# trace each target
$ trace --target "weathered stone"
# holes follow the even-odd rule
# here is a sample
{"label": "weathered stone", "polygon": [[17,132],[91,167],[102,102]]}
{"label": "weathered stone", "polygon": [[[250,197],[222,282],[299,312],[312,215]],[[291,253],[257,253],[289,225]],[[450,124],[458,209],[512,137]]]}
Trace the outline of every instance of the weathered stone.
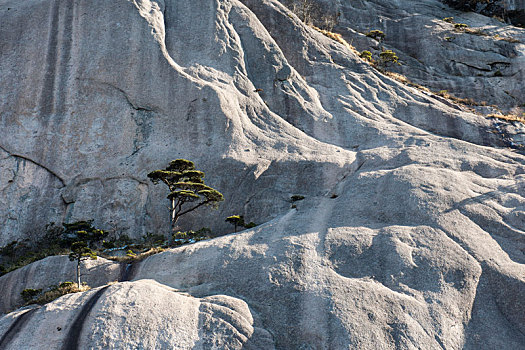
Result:
{"label": "weathered stone", "polygon": [[[261,224],[253,229],[175,249],[145,259],[130,275],[135,281],[63,297],[23,317],[20,310],[0,318],[0,332],[6,348],[77,346],[81,348],[216,348],[288,349],[401,348],[441,349],[520,348],[525,342],[523,331],[525,268],[523,217],[525,205],[525,156],[511,149],[512,128],[481,117],[449,101],[389,79],[360,59],[352,50],[305,25],[279,2],[271,0],[218,1],[154,0],[67,0],[2,0],[0,8],[0,134],[0,201],[0,244],[42,233],[34,230],[48,223],[93,218],[95,226],[138,237],[147,232],[164,233],[168,226],[165,189],[147,182],[146,174],[176,158],[192,159],[207,175],[206,182],[227,196],[219,211],[197,213],[181,222],[181,228],[212,227],[216,233],[228,232],[224,218],[235,213]],[[387,38],[405,38],[408,51],[427,26],[451,30],[440,18],[451,12],[431,2],[344,2],[340,7],[349,33],[368,41],[354,29],[386,29]],[[522,91],[522,45],[472,42],[481,51],[502,44],[502,51],[470,56],[466,38],[458,38],[458,49],[438,51],[469,62],[468,70],[488,69],[490,59],[504,57],[514,75],[499,77],[504,90]],[[72,264],[61,270],[51,258],[6,275],[0,281],[17,295],[22,288],[36,288],[47,280],[61,281],[72,273]],[[419,51],[427,62],[444,60],[436,55],[435,36]],[[94,284],[113,281],[118,266],[110,263]],[[467,79],[451,79],[450,73],[439,73],[442,81],[468,91]],[[479,87],[499,102],[511,104],[489,82]],[[520,30],[496,23],[496,30],[522,35]],[[489,20],[479,15],[461,15],[474,21]],[[420,70],[423,77],[435,68],[430,64]],[[291,208],[292,195],[305,196]],[[13,295],[6,304],[11,307],[19,302]],[[37,278],[35,271],[53,270]],[[396,25],[392,17],[405,12]]]}
{"label": "weathered stone", "polygon": [[443,0],[443,2],[451,6],[451,7],[465,11],[474,11],[490,17],[497,17],[508,20],[516,25],[525,26],[525,2],[521,0]]}
{"label": "weathered stone", "polygon": [[[265,329],[254,326],[254,321],[247,305],[242,300],[222,295],[216,295],[200,299],[184,294],[150,280],[142,280],[134,283],[126,282],[87,292],[67,295],[52,303],[35,310],[25,321],[23,326],[24,332],[30,332],[33,336],[27,337],[23,334],[14,334],[8,343],[0,344],[6,349],[48,348],[55,349],[90,348],[121,349],[125,348],[202,349],[218,348],[227,349],[275,349],[271,336]],[[5,333],[23,314],[16,312],[0,320],[0,332]],[[54,314],[53,320],[48,318],[49,314]],[[89,300],[97,302],[90,305]]]}
{"label": "weathered stone", "polygon": [[[525,29],[502,23],[498,19],[471,12],[460,12],[442,4],[439,0],[409,1],[394,2],[381,0],[336,2],[329,0],[314,0],[324,9],[340,13],[339,24],[332,30],[339,33],[359,51],[370,50],[376,60],[382,49],[391,49],[399,56],[400,66],[394,64],[388,69],[403,74],[411,81],[426,87],[435,92],[445,90],[458,97],[472,99],[477,102],[496,106],[507,111],[517,108],[525,107]],[[381,43],[364,35],[371,30],[382,30],[386,37]],[[516,6],[521,8],[521,14],[525,13],[525,3],[521,1],[506,1],[508,7]],[[468,30],[456,30],[454,23],[463,23],[468,25]],[[453,24],[442,20],[448,17],[453,17]]]}
{"label": "weathered stone", "polygon": [[[63,282],[72,281],[76,281],[76,262],[70,262],[68,256],[52,256],[36,262],[0,277],[0,294],[3,296],[0,302],[0,312],[5,313],[19,307],[24,303],[20,293],[25,289],[41,289],[45,290],[51,286],[55,286]],[[82,262],[81,267],[81,280],[92,287],[97,287],[113,281],[118,281],[121,273],[121,268],[120,264],[98,257],[96,260],[87,260]]]}

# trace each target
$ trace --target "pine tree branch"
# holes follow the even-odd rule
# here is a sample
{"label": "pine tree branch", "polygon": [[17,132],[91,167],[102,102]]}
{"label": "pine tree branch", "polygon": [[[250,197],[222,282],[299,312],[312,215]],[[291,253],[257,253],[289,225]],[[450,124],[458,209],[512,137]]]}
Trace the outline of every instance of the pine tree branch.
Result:
{"label": "pine tree branch", "polygon": [[195,206],[194,207],[182,212],[182,213],[179,214],[179,216],[183,215],[196,209],[203,205],[209,203],[210,201],[208,200],[206,200],[202,202]]}

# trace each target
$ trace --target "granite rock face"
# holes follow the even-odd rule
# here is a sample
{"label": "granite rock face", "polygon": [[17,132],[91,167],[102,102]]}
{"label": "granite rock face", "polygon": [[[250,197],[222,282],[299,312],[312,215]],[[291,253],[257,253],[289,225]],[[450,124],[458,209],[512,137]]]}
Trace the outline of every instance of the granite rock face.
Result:
{"label": "granite rock face", "polygon": [[[50,287],[68,281],[76,281],[76,262],[70,262],[68,256],[52,256],[31,264],[0,277],[0,292],[3,297],[0,301],[0,312],[5,313],[11,311],[24,304],[20,293],[25,289],[41,289],[45,290]],[[100,286],[111,282],[120,280],[124,273],[125,266],[121,266],[117,263],[99,257],[95,260],[87,260],[82,262],[81,267],[81,281],[92,287]]]}
{"label": "granite rock face", "polygon": [[[254,326],[254,320],[246,303],[238,299],[222,295],[215,295],[200,299],[184,294],[150,280],[143,280],[136,282],[127,282],[104,287],[84,293],[70,294],[53,303],[37,308],[14,312],[0,321],[0,332],[6,334],[16,317],[24,320],[23,329],[32,333],[32,337],[21,337],[16,335],[3,344],[11,348],[23,349],[40,348],[61,349],[90,348],[121,349],[125,348],[202,349],[220,348],[225,349],[275,349],[271,336],[266,330]],[[52,320],[44,321],[51,313],[55,315]]]}
{"label": "granite rock face", "polygon": [[480,13],[487,16],[492,17],[496,16],[503,19],[507,20],[516,25],[525,26],[525,2],[521,0],[487,0],[483,1],[477,0],[444,0],[443,2],[457,9],[465,11],[470,11]]}
{"label": "granite rock face", "polygon": [[[126,281],[81,294],[68,295],[38,309],[21,309],[0,318],[0,347],[18,349],[44,343],[49,348],[127,348],[378,349],[422,348],[427,349],[517,349],[525,345],[525,156],[512,149],[498,130],[510,130],[435,95],[400,84],[382,75],[341,44],[308,27],[277,1],[85,0],[0,0],[0,80],[0,157],[0,244],[42,234],[41,228],[48,223],[93,218],[96,226],[137,237],[147,232],[167,232],[166,189],[148,183],[146,173],[180,157],[193,160],[207,174],[206,181],[226,195],[218,211],[200,212],[180,222],[183,228],[207,226],[224,234],[226,216],[239,213],[261,225],[252,229],[156,254],[139,263]],[[47,279],[61,281],[72,278],[73,264],[57,269],[61,257],[44,260],[0,278],[0,289],[12,291],[4,311],[19,305],[18,292],[45,282],[36,272],[45,270]],[[121,279],[121,266],[104,261],[93,286]],[[420,2],[410,15],[427,7],[427,17],[437,1]],[[523,79],[504,76],[501,82],[517,89]],[[385,19],[387,10],[378,5],[375,14]],[[291,195],[305,196],[291,208]],[[415,5],[409,1],[396,3],[399,8]],[[333,3],[343,9],[355,3]],[[519,29],[500,26],[505,33]],[[523,59],[520,46],[515,60]],[[363,9],[376,2],[362,2]]]}
{"label": "granite rock face", "polygon": [[[379,58],[379,53],[384,49],[390,49],[396,52],[401,62],[401,66],[393,65],[387,69],[405,75],[409,80],[437,92],[445,90],[457,97],[471,99],[479,103],[497,106],[506,112],[511,111],[521,114],[525,105],[525,29],[506,24],[491,16],[486,16],[473,12],[466,12],[454,9],[437,0],[411,1],[400,1],[396,2],[379,0],[365,1],[344,1],[316,0],[315,2],[325,11],[332,13],[339,13],[339,24],[332,30],[339,33],[359,51],[368,50],[372,52],[375,60]],[[365,35],[372,30],[381,30],[386,37],[380,42]],[[518,11],[523,16],[525,12],[525,3],[521,1],[509,1],[522,9]],[[467,24],[467,29],[455,28],[455,24]],[[446,18],[452,18],[453,24],[442,20]]]}
{"label": "granite rock face", "polygon": [[[147,181],[147,172],[165,166],[171,159],[182,157],[194,160],[198,168],[207,172],[208,183],[228,195],[219,211],[201,219],[198,213],[182,222],[182,227],[209,226],[217,232],[225,232],[223,217],[241,212],[247,219],[262,222],[274,217],[287,207],[290,196],[299,193],[318,196],[325,193],[353,166],[359,150],[392,144],[380,134],[403,134],[409,125],[419,130],[483,145],[505,145],[504,139],[493,133],[493,122],[462,111],[458,107],[385,78],[340,45],[305,26],[279,4],[255,1],[217,3],[154,1],[101,1],[95,6],[89,1],[33,0],[22,2],[2,0],[0,69],[3,83],[0,89],[2,105],[0,150],[1,172],[0,244],[41,234],[46,223],[94,219],[96,226],[137,237],[148,232],[167,232],[166,190]],[[197,13],[204,21],[191,20]]]}

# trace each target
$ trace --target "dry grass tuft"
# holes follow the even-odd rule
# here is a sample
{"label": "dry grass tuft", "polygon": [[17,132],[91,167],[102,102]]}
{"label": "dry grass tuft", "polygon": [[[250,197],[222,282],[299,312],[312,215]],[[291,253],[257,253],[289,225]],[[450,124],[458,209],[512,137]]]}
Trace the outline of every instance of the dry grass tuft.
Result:
{"label": "dry grass tuft", "polygon": [[468,28],[468,27],[463,29],[464,32],[469,34],[481,36],[489,36],[489,34],[488,34],[481,29],[477,28]]}
{"label": "dry grass tuft", "polygon": [[418,89],[422,91],[428,92],[432,92],[427,88],[419,84],[415,83],[411,81],[405,76],[401,74],[393,72],[388,71],[384,71],[383,74],[399,82]]}
{"label": "dry grass tuft", "polygon": [[64,295],[74,293],[87,291],[91,289],[88,285],[82,285],[79,289],[76,283],[70,282],[63,282],[57,286],[53,287],[49,291],[45,292],[33,300],[27,303],[30,304],[39,304],[41,305],[46,304]]}
{"label": "dry grass tuft", "polygon": [[517,115],[513,114],[509,114],[505,115],[501,114],[490,114],[486,116],[489,118],[494,118],[502,120],[520,122],[525,124],[525,113],[523,113],[522,116]]}
{"label": "dry grass tuft", "polygon": [[505,41],[511,43],[522,43],[521,41],[515,38],[511,37],[507,37],[495,36],[496,39],[501,41]]}
{"label": "dry grass tuft", "polygon": [[313,26],[314,29],[326,36],[342,44],[350,50],[358,54],[360,53],[350,44],[343,38],[341,34],[332,32]]}
{"label": "dry grass tuft", "polygon": [[442,90],[438,92],[437,91],[436,95],[443,97],[452,101],[458,103],[470,106],[475,106],[486,105],[486,103],[481,103],[477,102],[472,99],[468,98],[460,98],[455,96],[451,94],[446,90]]}
{"label": "dry grass tuft", "polygon": [[122,263],[131,263],[136,261],[140,261],[152,255],[165,251],[165,249],[161,247],[155,247],[139,254],[133,254],[135,253],[129,254],[129,253],[125,256],[102,256],[106,259]]}

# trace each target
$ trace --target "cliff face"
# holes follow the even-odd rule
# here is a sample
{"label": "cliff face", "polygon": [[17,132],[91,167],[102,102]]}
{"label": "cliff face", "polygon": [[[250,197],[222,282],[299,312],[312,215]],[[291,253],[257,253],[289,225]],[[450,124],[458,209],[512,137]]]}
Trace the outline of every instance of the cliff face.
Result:
{"label": "cliff face", "polygon": [[[525,84],[525,29],[511,26],[493,16],[504,16],[498,12],[485,16],[471,11],[467,5],[475,3],[481,6],[498,5],[525,17],[525,3],[517,1],[444,1],[452,6],[456,4],[462,11],[453,9],[437,0],[411,1],[394,2],[381,0],[344,2],[338,2],[327,0],[314,1],[323,11],[339,14],[338,23],[333,30],[340,33],[360,51],[369,50],[377,60],[382,49],[390,49],[395,51],[402,65],[393,65],[388,69],[402,74],[415,83],[422,85],[435,92],[446,90],[457,97],[471,99],[478,103],[497,106],[505,111],[513,110],[518,114],[525,111]],[[385,36],[381,43],[365,34],[372,30],[381,30]],[[456,27],[457,24],[469,26],[465,28]],[[283,3],[289,3],[293,0],[283,0]],[[458,6],[459,2],[467,7]]]}
{"label": "cliff face", "polygon": [[518,0],[486,0],[482,1],[476,0],[444,0],[443,2],[457,9],[468,11],[477,12],[490,17],[498,17],[506,20],[516,25],[523,27],[525,26],[525,2]]}
{"label": "cliff face", "polygon": [[[392,143],[377,133],[385,133],[385,121],[393,133],[402,133],[406,123],[418,129],[483,145],[505,145],[501,138],[487,131],[493,129],[493,122],[462,111],[457,107],[396,83],[379,74],[343,47],[306,27],[285,9],[273,3],[245,1],[247,8],[241,3],[193,3],[104,1],[95,6],[90,1],[3,1],[1,32],[2,111],[1,166],[1,245],[18,238],[38,234],[46,223],[95,218],[95,225],[134,236],[166,229],[165,189],[153,187],[147,180],[147,172],[165,166],[169,160],[179,157],[189,158],[208,173],[208,181],[228,196],[220,211],[200,224],[224,231],[224,227],[215,224],[231,213],[243,213],[251,220],[262,222],[279,214],[288,206],[287,199],[295,193],[323,195],[353,166],[360,150],[375,148]],[[185,227],[197,224],[195,216],[187,221]],[[192,20],[197,15],[207,20]]]}
{"label": "cliff face", "polygon": [[[525,230],[525,156],[506,147],[519,140],[501,137],[499,125],[433,94],[402,85],[377,72],[349,49],[307,26],[277,1],[85,0],[0,0],[0,116],[0,244],[41,234],[45,223],[94,218],[96,226],[137,237],[146,232],[166,232],[168,224],[164,189],[148,183],[146,174],[176,158],[192,159],[207,175],[206,181],[226,195],[219,211],[198,213],[180,223],[184,227],[210,226],[217,232],[225,232],[224,217],[237,213],[263,225],[247,231],[154,255],[137,266],[132,280],[85,293],[67,296],[34,311],[19,310],[0,319],[1,346],[14,349],[38,346],[74,348],[243,348],[264,349],[414,348],[437,349],[519,348],[525,344]],[[30,278],[36,269],[28,267],[0,279],[16,295],[25,288],[38,288],[46,282]],[[115,279],[116,266],[107,266],[94,285]],[[53,280],[66,280],[74,266],[55,270]],[[289,197],[297,193],[306,197],[290,210]],[[517,87],[519,78],[507,77],[501,83]],[[516,45],[517,61],[523,60],[523,46]],[[13,297],[2,307],[10,308],[19,301]],[[519,29],[501,26],[502,30],[521,33]]]}

